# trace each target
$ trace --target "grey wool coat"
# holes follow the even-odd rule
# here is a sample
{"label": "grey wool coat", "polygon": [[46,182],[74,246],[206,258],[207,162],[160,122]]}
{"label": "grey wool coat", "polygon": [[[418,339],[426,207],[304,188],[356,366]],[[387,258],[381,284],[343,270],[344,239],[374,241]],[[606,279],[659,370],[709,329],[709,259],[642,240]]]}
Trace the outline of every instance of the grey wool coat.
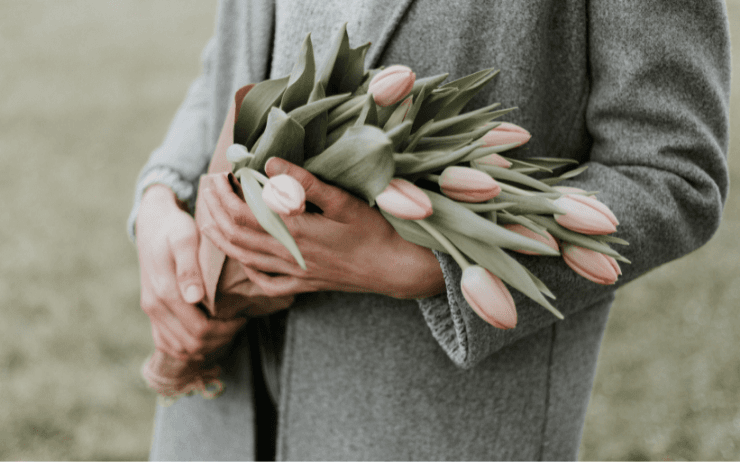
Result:
{"label": "grey wool coat", "polygon": [[164,183],[192,205],[199,176],[205,171],[234,92],[242,85],[289,74],[305,34],[311,32],[318,62],[340,24],[346,21],[352,47],[371,41],[366,66],[408,64],[420,77],[449,72],[451,80],[490,66],[502,71],[469,105],[469,109],[496,102],[519,107],[505,119],[531,131],[532,141],[511,155],[565,157],[588,163],[588,170],[567,184],[596,192],[621,221],[616,235],[632,243],[617,249],[633,263],[622,267],[623,274],[616,286],[601,286],[579,277],[558,258],[516,257],[558,295],[554,304],[565,314],[563,322],[512,289],[519,316],[517,328],[501,332],[479,319],[460,295],[460,269],[446,254],[437,254],[446,279],[447,293],[421,300],[399,300],[373,294],[321,293],[300,295],[292,307],[276,316],[250,321],[255,338],[240,337],[224,363],[227,392],[213,401],[191,396],[157,412],[151,457],[155,459],[254,459],[256,430],[262,422],[254,407],[253,371],[261,367],[277,411],[276,458],[281,459],[401,460],[410,459],[576,459],[602,335],[615,289],[646,272],[702,246],[717,228],[728,189],[727,152],[730,75],[729,36],[724,2],[717,0],[278,0],[226,1],[220,2],[215,35],[204,51],[203,73],[191,87],[164,140],[141,172],[129,227],[131,235],[142,190],[151,183]]}

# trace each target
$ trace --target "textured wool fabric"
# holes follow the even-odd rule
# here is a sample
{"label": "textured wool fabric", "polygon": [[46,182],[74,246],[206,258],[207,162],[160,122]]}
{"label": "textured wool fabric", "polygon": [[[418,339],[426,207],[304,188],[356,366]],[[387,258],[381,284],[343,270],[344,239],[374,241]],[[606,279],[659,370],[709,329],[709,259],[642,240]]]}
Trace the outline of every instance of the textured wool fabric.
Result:
{"label": "textured wool fabric", "polygon": [[[717,228],[728,187],[727,154],[730,63],[726,13],[722,1],[637,0],[618,2],[607,0],[476,1],[306,0],[220,2],[216,34],[204,51],[204,72],[191,88],[166,137],[142,171],[129,224],[131,236],[141,191],[154,181],[172,185],[181,198],[193,202],[186,189],[205,171],[234,91],[242,85],[289,73],[306,33],[311,32],[319,64],[334,32],[346,20],[352,47],[371,40],[367,63],[370,67],[403,63],[423,77],[448,72],[451,80],[490,66],[502,71],[469,105],[469,110],[495,102],[520,107],[505,118],[531,131],[532,141],[510,154],[521,158],[541,156],[572,158],[588,164],[589,170],[566,184],[595,191],[620,220],[618,235],[632,244],[617,250],[631,260],[616,286],[603,287],[578,276],[559,258],[516,256],[559,297],[553,302],[567,318],[563,322],[514,290],[520,324],[511,331],[496,330],[476,316],[460,293],[460,269],[448,255],[437,253],[446,281],[447,293],[416,301],[403,301],[370,294],[329,293],[301,295],[286,315],[287,328],[279,328],[261,344],[266,379],[277,402],[279,421],[277,457],[287,459],[575,459],[601,338],[615,288],[704,244]],[[220,423],[224,431],[212,430],[214,451],[242,434],[248,442],[255,428],[234,429],[233,411],[253,415],[249,400],[227,396],[199,404],[200,397],[185,398],[158,413],[153,455],[176,454],[178,458],[230,458],[222,452],[207,453],[207,438],[196,454],[178,448],[177,434],[191,421],[196,434],[202,432],[202,422]],[[248,443],[233,442],[240,460],[255,457]],[[250,381],[236,379],[226,385],[246,391]]]}

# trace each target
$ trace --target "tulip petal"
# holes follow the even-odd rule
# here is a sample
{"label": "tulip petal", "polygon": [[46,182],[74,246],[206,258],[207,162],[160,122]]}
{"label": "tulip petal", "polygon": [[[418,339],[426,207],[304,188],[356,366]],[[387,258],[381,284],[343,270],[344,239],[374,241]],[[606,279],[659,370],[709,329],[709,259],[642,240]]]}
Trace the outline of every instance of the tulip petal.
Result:
{"label": "tulip petal", "polygon": [[482,267],[473,265],[465,269],[461,281],[461,290],[466,300],[471,307],[482,319],[495,327],[502,329],[510,329],[515,327],[517,323],[517,314],[513,298],[501,280]]}
{"label": "tulip petal", "polygon": [[418,220],[429,217],[433,212],[432,203],[428,196],[418,187],[409,181],[399,178],[394,178],[390,182],[387,188],[374,199],[380,209],[398,218],[409,220]]}
{"label": "tulip petal", "polygon": [[564,261],[578,274],[596,283],[604,285],[611,285],[615,283],[621,273],[618,264],[613,258],[595,251],[567,243],[562,243],[562,253]]}

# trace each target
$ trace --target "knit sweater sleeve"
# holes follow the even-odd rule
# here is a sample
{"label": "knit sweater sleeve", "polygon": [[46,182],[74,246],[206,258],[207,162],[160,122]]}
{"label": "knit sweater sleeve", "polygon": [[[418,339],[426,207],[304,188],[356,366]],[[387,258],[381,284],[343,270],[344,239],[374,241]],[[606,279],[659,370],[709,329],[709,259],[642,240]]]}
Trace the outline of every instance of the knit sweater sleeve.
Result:
{"label": "knit sweater sleeve", "polygon": [[[586,110],[586,128],[592,140],[587,171],[566,184],[599,193],[599,197],[621,221],[616,236],[631,242],[629,246],[616,249],[633,263],[621,265],[623,274],[615,286],[601,286],[576,275],[561,259],[515,256],[558,295],[553,303],[567,317],[613,295],[614,290],[654,268],[689,253],[707,242],[717,229],[728,191],[727,149],[728,145],[730,70],[730,44],[725,4],[719,0],[631,0],[624,2],[594,0],[588,1],[590,88]],[[512,288],[519,318],[517,327],[508,331],[498,330],[476,316],[460,292],[460,267],[446,254],[436,253],[446,279],[447,293],[417,301],[437,341],[457,365],[466,369],[503,347],[557,321],[550,313]]]}

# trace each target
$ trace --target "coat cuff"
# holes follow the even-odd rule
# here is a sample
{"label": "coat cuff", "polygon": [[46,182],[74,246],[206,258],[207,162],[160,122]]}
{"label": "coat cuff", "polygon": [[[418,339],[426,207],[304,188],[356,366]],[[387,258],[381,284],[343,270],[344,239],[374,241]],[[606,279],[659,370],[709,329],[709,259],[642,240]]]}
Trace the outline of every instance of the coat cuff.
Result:
{"label": "coat cuff", "polygon": [[134,205],[127,221],[127,232],[130,240],[135,243],[135,226],[139,209],[143,195],[147,188],[155,184],[161,184],[167,186],[174,192],[178,199],[186,203],[191,214],[194,209],[196,188],[194,184],[186,180],[176,171],[168,167],[156,167],[148,171],[138,182],[135,190]]}
{"label": "coat cuff", "polygon": [[[434,296],[417,300],[422,313],[435,338],[453,362],[460,367],[469,368],[469,357],[468,332],[462,310],[471,309],[464,300],[460,288],[460,282],[462,273],[460,268],[448,254],[433,250],[434,254],[438,260],[444,276],[446,288],[446,293],[439,294]],[[461,301],[465,304],[461,307]]]}

